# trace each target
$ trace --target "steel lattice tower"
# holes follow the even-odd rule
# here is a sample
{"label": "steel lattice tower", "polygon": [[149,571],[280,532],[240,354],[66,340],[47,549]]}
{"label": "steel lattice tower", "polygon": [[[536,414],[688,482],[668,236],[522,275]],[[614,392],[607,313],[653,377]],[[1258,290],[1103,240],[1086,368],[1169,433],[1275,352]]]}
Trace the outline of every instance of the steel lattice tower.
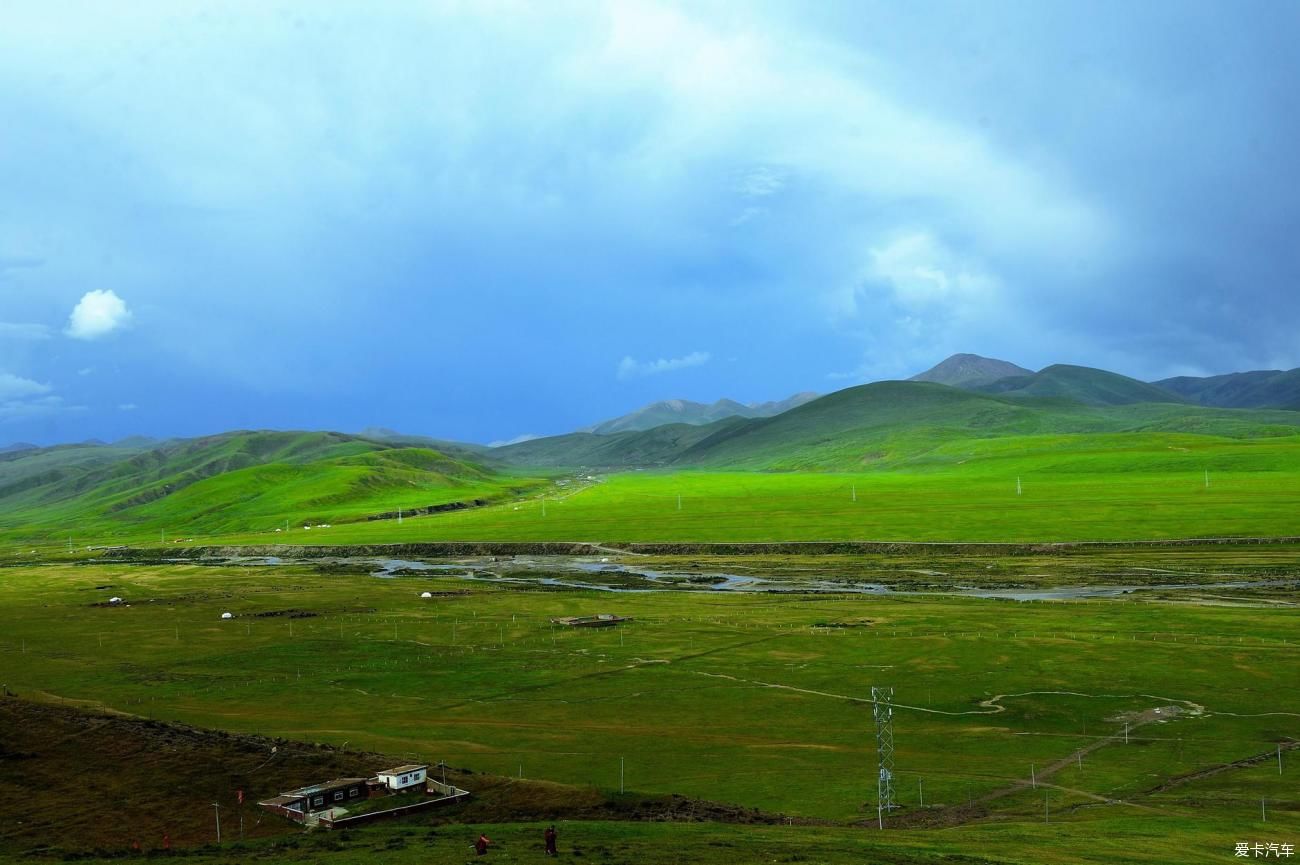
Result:
{"label": "steel lattice tower", "polygon": [[877,799],[878,823],[882,829],[884,812],[897,807],[894,796],[894,750],[892,716],[893,688],[876,687],[872,686],[873,713],[875,721],[879,771]]}

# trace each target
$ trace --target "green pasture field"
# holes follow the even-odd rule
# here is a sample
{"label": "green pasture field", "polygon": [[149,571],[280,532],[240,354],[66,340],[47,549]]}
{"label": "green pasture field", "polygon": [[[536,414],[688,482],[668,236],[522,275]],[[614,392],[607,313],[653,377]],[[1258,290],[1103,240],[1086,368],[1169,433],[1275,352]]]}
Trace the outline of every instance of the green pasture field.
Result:
{"label": "green pasture field", "polygon": [[[1050,435],[936,441],[923,448],[914,443],[891,456],[864,454],[859,471],[834,473],[664,470],[604,472],[583,468],[550,478],[484,476],[426,488],[415,482],[369,489],[361,475],[349,481],[335,474],[362,471],[354,466],[267,465],[220,475],[124,512],[48,508],[0,529],[0,536],[16,550],[109,545],[245,543],[343,544],[418,541],[502,541],[687,542],[852,540],[1033,542],[1300,535],[1300,436],[1235,439],[1180,433]],[[403,519],[365,520],[367,514],[476,498],[487,498],[492,505]],[[330,522],[331,527],[303,530],[303,523]]]}
{"label": "green pasture field", "polygon": [[[1235,840],[1300,840],[1299,751],[1284,751],[1280,775],[1272,752],[1300,738],[1300,611],[1290,605],[1201,605],[1129,599],[1098,602],[1022,603],[939,596],[886,597],[662,592],[612,594],[527,584],[512,588],[445,577],[379,578],[310,567],[44,565],[0,571],[0,681],[19,693],[222,729],[341,744],[504,775],[617,790],[622,766],[628,791],[683,794],[830,824],[803,828],[600,826],[566,829],[566,838],[588,832],[622,861],[689,862],[768,861],[788,844],[806,845],[805,861],[847,861],[872,849],[963,853],[984,861],[1216,861],[1229,858]],[[873,685],[894,687],[899,810],[886,837],[868,834],[875,812],[875,743],[869,694]],[[606,612],[634,617],[628,625],[595,631],[555,627],[551,617]],[[451,855],[468,841],[441,828],[432,844]],[[1256,757],[1239,768],[1201,774],[1204,770]],[[509,839],[536,827],[497,827]],[[114,594],[128,605],[97,606]],[[1270,822],[1258,822],[1263,799]]]}
{"label": "green pasture field", "polygon": [[[336,525],[322,533],[292,532],[273,536],[277,543],[361,543],[450,540],[547,540],[625,542],[691,542],[836,540],[1029,542],[1300,535],[1300,439],[1226,440],[1198,435],[1153,435],[1049,436],[962,442],[944,446],[904,470],[839,473],[668,472],[644,471],[611,474],[589,482],[583,473],[545,494],[488,507],[393,522]],[[267,533],[196,539],[267,543]]]}

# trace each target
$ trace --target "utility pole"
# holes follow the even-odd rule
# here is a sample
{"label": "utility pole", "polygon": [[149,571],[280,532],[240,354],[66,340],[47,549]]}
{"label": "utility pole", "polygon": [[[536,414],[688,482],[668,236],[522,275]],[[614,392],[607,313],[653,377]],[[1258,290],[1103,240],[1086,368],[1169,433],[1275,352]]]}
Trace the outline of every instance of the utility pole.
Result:
{"label": "utility pole", "polygon": [[1022,495],[1022,489],[1021,478],[1017,475],[1016,484],[1016,493],[1018,496]]}
{"label": "utility pole", "polygon": [[854,503],[857,501],[856,490],[856,485],[852,485],[851,490],[851,499]]}
{"label": "utility pole", "polygon": [[402,509],[399,506],[398,511],[398,524],[401,525],[403,521]]}
{"label": "utility pole", "polygon": [[623,756],[620,756],[620,794],[624,793],[625,788],[624,784],[625,772],[625,760]]}
{"label": "utility pole", "polygon": [[873,713],[876,729],[878,764],[878,784],[877,795],[878,827],[883,830],[883,814],[896,806],[894,799],[894,751],[892,717],[893,687],[878,687],[872,686]]}
{"label": "utility pole", "polygon": [[920,803],[920,807],[924,808],[923,780],[924,779],[918,779],[918,791]]}
{"label": "utility pole", "polygon": [[217,844],[221,844],[221,831],[219,811],[220,807],[219,803],[213,803],[216,825],[216,838]]}
{"label": "utility pole", "polygon": [[1208,469],[1206,469],[1204,476],[1204,484],[1206,489],[1209,489],[1210,486],[1210,482],[1208,474]]}
{"label": "utility pole", "polygon": [[680,511],[682,510],[682,503],[681,496],[679,493],[677,496],[677,510]]}
{"label": "utility pole", "polygon": [[1036,778],[1035,767],[1033,763],[1031,763],[1031,785],[1033,789],[1036,789]]}

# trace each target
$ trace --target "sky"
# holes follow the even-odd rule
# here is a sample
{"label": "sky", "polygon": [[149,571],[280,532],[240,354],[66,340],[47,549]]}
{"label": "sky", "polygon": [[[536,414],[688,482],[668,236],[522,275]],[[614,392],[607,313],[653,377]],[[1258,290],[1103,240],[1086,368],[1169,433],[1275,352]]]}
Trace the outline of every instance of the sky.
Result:
{"label": "sky", "polygon": [[708,2],[370,2],[5,0],[0,6],[0,443],[201,435],[240,428],[360,430],[372,426],[480,443],[573,430],[661,398],[764,400],[915,374],[957,351],[984,354],[1036,368],[1061,361],[1147,378],[1300,366],[1300,51],[1300,4],[1285,2]]}

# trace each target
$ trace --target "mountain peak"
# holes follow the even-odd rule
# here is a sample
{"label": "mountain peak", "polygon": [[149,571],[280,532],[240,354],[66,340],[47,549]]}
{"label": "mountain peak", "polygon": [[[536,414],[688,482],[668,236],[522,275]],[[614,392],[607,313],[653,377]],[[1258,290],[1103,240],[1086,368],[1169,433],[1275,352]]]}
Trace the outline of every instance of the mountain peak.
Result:
{"label": "mountain peak", "polygon": [[1033,372],[1010,362],[968,353],[956,353],[928,370],[912,377],[911,381],[933,382],[956,387],[976,387],[988,384],[1007,377],[1029,375]]}
{"label": "mountain peak", "polygon": [[598,423],[579,431],[605,435],[619,432],[642,431],[670,423],[683,423],[693,425],[703,425],[728,417],[769,417],[783,412],[816,398],[818,393],[804,392],[779,401],[743,404],[728,398],[721,398],[711,404],[707,404],[680,399],[670,399],[652,403],[625,415]]}

